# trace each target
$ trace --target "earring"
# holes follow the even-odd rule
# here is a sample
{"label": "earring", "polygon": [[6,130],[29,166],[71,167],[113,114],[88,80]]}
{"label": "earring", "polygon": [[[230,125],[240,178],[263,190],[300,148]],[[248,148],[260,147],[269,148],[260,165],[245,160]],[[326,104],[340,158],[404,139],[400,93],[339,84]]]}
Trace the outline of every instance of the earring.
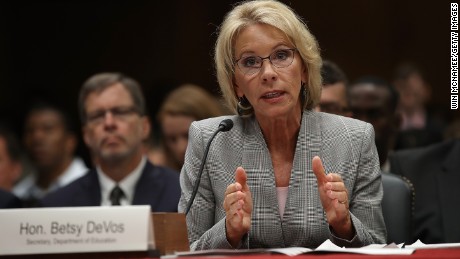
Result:
{"label": "earring", "polygon": [[245,96],[243,94],[243,96],[239,98],[239,100],[237,104],[237,112],[239,116],[247,116],[251,114],[252,114],[253,108]]}
{"label": "earring", "polygon": [[303,106],[304,108],[307,102],[307,91],[306,84],[305,82],[301,82],[301,90],[300,94],[301,102]]}

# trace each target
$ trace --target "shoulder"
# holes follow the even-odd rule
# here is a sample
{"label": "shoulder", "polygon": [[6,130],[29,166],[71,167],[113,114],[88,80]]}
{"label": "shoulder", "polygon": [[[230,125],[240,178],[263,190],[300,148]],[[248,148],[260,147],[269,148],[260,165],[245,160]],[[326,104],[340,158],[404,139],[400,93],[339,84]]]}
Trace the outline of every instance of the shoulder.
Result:
{"label": "shoulder", "polygon": [[453,152],[460,152],[460,139],[454,140],[446,141],[430,145],[425,147],[408,149],[402,150],[397,151],[391,155],[390,159],[393,161],[404,161],[404,163],[414,163],[418,164],[421,161],[426,161],[439,160],[445,158],[449,154]]}
{"label": "shoulder", "polygon": [[148,159],[144,168],[144,174],[146,177],[153,178],[157,181],[160,179],[166,182],[173,183],[179,182],[179,172],[176,171],[167,167],[152,164]]}
{"label": "shoulder", "polygon": [[9,208],[18,208],[22,207],[21,205],[21,201],[13,194],[9,192],[1,190],[0,188],[0,209]]}
{"label": "shoulder", "polygon": [[[141,193],[148,194],[149,198],[154,200],[156,196],[155,195],[162,194],[165,200],[165,201],[169,201],[177,204],[181,193],[179,177],[179,172],[166,167],[154,165],[148,160],[144,168],[143,174],[136,185],[136,189]],[[154,210],[159,210],[156,206]]]}
{"label": "shoulder", "polygon": [[338,115],[321,112],[309,111],[304,112],[304,118],[306,122],[306,128],[310,129],[316,126],[323,136],[336,136],[344,134],[352,135],[361,134],[373,134],[373,129],[372,125],[366,122],[351,118]]}
{"label": "shoulder", "polygon": [[229,119],[233,121],[233,126],[231,131],[237,130],[237,129],[242,127],[243,122],[242,118],[236,115],[228,115],[226,116],[222,116],[210,118],[198,121],[193,122],[191,128],[199,129],[201,131],[206,134],[206,133],[211,134],[217,130],[219,126],[220,123],[224,120]]}
{"label": "shoulder", "polygon": [[66,185],[46,195],[42,200],[43,205],[48,203],[53,204],[58,201],[61,201],[73,199],[77,196],[75,195],[88,194],[88,190],[94,190],[95,188],[99,189],[99,183],[96,171],[94,169],[90,170],[84,175],[78,178]]}
{"label": "shoulder", "polygon": [[[230,131],[224,133],[226,136],[232,138],[237,138],[241,137],[241,133],[243,132],[244,128],[248,121],[251,121],[251,119],[244,119],[239,116],[235,115],[231,115],[229,116],[225,116],[215,117],[198,121],[193,122],[190,127],[189,132],[189,143],[192,143],[192,145],[197,144],[196,141],[202,142],[201,144],[205,143],[216,131],[218,128],[220,123],[224,120],[229,119],[233,121],[233,126]],[[219,137],[217,135],[217,140]]]}

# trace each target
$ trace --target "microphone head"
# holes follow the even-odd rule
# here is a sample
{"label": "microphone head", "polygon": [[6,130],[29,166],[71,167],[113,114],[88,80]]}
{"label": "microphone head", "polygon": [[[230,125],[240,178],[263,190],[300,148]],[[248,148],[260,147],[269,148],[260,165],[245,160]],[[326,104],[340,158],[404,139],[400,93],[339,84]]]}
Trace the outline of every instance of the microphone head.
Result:
{"label": "microphone head", "polygon": [[225,132],[230,130],[231,128],[232,130],[233,125],[233,121],[230,119],[226,119],[222,121],[221,121],[219,125],[219,127],[220,131]]}

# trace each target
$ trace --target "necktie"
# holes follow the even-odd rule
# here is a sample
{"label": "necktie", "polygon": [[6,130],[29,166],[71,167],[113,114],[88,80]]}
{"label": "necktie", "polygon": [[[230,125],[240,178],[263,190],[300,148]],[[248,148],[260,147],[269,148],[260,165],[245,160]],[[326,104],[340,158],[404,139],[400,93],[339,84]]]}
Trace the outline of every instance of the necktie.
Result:
{"label": "necktie", "polygon": [[120,199],[124,197],[124,194],[122,189],[117,185],[112,189],[112,190],[110,194],[110,200],[112,204],[112,206],[119,206],[120,204]]}

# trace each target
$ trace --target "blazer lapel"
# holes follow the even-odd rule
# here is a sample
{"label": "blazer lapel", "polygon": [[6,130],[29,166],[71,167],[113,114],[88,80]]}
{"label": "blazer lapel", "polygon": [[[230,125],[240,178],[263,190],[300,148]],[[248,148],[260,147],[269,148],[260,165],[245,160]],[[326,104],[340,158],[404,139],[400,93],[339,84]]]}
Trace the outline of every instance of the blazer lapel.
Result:
{"label": "blazer lapel", "polygon": [[258,246],[265,246],[269,245],[275,247],[283,247],[284,243],[278,207],[275,182],[273,168],[270,155],[260,128],[254,117],[245,121],[242,157],[242,167],[246,170],[248,177],[248,184],[254,201],[253,206],[252,226],[250,231],[258,236],[258,240],[254,240]]}
{"label": "blazer lapel", "polygon": [[[309,211],[315,210],[320,204],[317,188],[317,182],[312,170],[311,162],[314,156],[320,155],[321,144],[320,118],[316,112],[304,111],[295,151],[293,166],[290,180],[288,197],[286,203],[285,211],[283,219],[284,239],[287,243],[300,245],[311,242],[303,240],[307,237],[314,237],[312,231],[319,223],[316,217],[303,217],[299,219],[298,215],[309,215]],[[305,186],[311,186],[314,188],[305,188]],[[296,236],[291,234],[296,232]]]}

